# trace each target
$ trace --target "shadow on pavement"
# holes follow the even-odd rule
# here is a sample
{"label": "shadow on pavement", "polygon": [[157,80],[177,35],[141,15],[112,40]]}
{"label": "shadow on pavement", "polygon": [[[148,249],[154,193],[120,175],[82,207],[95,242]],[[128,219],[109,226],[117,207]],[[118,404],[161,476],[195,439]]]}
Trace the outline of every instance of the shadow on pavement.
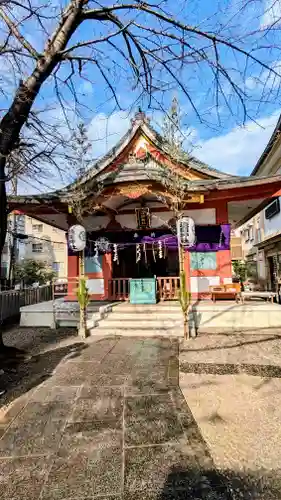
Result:
{"label": "shadow on pavement", "polygon": [[[271,336],[263,338],[257,338],[253,340],[246,340],[245,335],[243,340],[233,343],[232,339],[230,340],[232,343],[228,343],[221,345],[199,347],[189,346],[181,349],[182,352],[201,352],[212,351],[232,349],[239,347],[250,345],[254,345],[264,343],[268,343],[280,339],[280,334]],[[232,331],[230,333],[232,336],[236,334],[239,335],[243,335],[243,331],[238,332]],[[219,335],[227,337],[230,334],[222,333],[212,334],[215,335]],[[207,333],[202,334],[201,332],[201,336],[211,336]]]}
{"label": "shadow on pavement", "polygon": [[0,390],[6,390],[5,394],[0,398],[0,408],[10,403],[15,399],[23,395],[43,382],[47,379],[52,376],[54,370],[57,366],[66,356],[75,358],[79,356],[82,350],[88,347],[84,342],[76,342],[64,346],[58,347],[56,343],[50,347],[50,349],[40,353],[31,353],[27,350],[19,349],[13,346],[5,346],[0,353],[0,369],[5,371],[0,376]]}

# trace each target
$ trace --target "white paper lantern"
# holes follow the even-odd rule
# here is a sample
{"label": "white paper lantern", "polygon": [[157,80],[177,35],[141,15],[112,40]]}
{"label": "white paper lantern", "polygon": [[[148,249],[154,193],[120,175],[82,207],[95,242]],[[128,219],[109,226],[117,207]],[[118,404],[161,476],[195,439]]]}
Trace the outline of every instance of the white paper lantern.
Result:
{"label": "white paper lantern", "polygon": [[69,228],[68,235],[68,244],[70,248],[74,251],[81,251],[85,249],[86,243],[86,232],[85,228],[81,225],[74,225]]}
{"label": "white paper lantern", "polygon": [[186,216],[182,216],[177,222],[177,235],[179,243],[184,246],[189,247],[193,246],[195,243],[196,238],[195,231],[195,224],[194,220],[190,217]]}

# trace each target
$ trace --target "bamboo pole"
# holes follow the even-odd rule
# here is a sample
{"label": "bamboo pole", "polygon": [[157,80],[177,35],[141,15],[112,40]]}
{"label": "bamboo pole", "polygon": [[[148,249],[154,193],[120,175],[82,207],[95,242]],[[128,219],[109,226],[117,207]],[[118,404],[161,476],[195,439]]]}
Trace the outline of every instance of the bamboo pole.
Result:
{"label": "bamboo pole", "polygon": [[[82,337],[86,337],[87,319],[86,307],[82,307],[80,304],[80,319],[79,317],[80,325],[79,330],[80,334]],[[79,261],[79,271],[78,286],[80,286],[80,279],[84,277],[85,273],[85,251],[83,250],[79,252],[79,257],[78,255]]]}
{"label": "bamboo pole", "polygon": [[79,252],[79,278],[84,276],[85,272],[85,251],[83,250]]}

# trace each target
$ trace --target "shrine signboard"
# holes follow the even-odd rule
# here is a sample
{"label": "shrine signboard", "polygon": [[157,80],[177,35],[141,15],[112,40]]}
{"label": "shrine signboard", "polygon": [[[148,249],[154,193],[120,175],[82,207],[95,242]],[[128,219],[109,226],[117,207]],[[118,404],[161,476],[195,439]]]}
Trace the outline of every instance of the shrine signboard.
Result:
{"label": "shrine signboard", "polygon": [[137,222],[137,228],[140,230],[150,229],[151,227],[151,222],[150,209],[147,207],[143,207],[135,209]]}
{"label": "shrine signboard", "polygon": [[157,302],[156,293],[156,278],[143,278],[139,279],[130,279],[130,304],[154,304]]}

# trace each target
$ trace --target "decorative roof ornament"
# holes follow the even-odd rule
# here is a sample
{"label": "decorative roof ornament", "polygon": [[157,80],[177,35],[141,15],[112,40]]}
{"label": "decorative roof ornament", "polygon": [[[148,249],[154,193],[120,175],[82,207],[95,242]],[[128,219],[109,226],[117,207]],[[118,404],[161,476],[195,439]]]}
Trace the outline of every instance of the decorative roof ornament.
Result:
{"label": "decorative roof ornament", "polygon": [[142,186],[142,185],[137,186],[139,185],[129,184],[131,185],[124,186],[119,188],[116,192],[116,194],[123,196],[125,196],[131,199],[136,199],[146,194],[151,193],[152,186],[150,185],[146,185]]}
{"label": "decorative roof ornament", "polygon": [[146,123],[148,124],[150,121],[150,120],[146,115],[141,109],[141,107],[139,107],[138,112],[136,112],[134,117],[131,119],[131,123],[133,127],[134,126],[137,124]]}

